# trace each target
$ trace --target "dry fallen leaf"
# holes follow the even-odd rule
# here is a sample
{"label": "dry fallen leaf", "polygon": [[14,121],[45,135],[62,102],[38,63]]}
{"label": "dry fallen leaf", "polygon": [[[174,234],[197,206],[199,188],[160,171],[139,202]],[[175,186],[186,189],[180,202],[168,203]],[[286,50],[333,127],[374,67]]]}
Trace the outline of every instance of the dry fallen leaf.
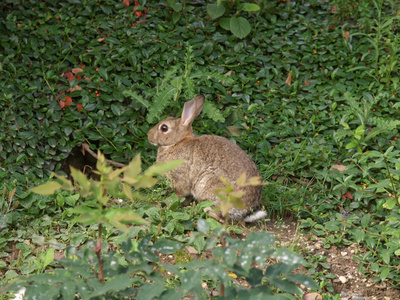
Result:
{"label": "dry fallen leaf", "polygon": [[290,71],[290,72],[285,82],[286,84],[291,85],[292,75],[293,71]]}
{"label": "dry fallen leaf", "polygon": [[73,74],[82,73],[83,71],[83,69],[81,68],[73,68],[72,71]]}
{"label": "dry fallen leaf", "polygon": [[346,31],[344,34],[344,39],[345,37],[347,43],[349,40],[349,38],[350,32]]}
{"label": "dry fallen leaf", "polygon": [[310,293],[303,295],[302,300],[322,300],[322,296],[318,293],[317,293],[313,292],[315,293]]}
{"label": "dry fallen leaf", "polygon": [[[223,75],[225,76],[231,76],[232,75],[232,71],[233,70],[229,71],[228,72]],[[223,85],[227,82],[223,81],[222,84]]]}
{"label": "dry fallen leaf", "polygon": [[67,92],[68,93],[70,93],[76,91],[82,90],[83,89],[79,86],[77,85],[73,87],[68,89]]}
{"label": "dry fallen leaf", "polygon": [[346,168],[346,166],[342,165],[332,165],[330,168],[330,170],[336,169],[341,172],[343,172]]}
{"label": "dry fallen leaf", "polygon": [[306,80],[305,79],[304,84],[305,86],[309,86],[311,84]]}
{"label": "dry fallen leaf", "polygon": [[347,42],[348,40],[348,38],[350,34],[349,31],[346,31],[344,34],[344,36],[346,40]]}
{"label": "dry fallen leaf", "polygon": [[228,131],[228,134],[234,137],[240,136],[241,132],[245,129],[234,126],[229,126],[227,127]]}

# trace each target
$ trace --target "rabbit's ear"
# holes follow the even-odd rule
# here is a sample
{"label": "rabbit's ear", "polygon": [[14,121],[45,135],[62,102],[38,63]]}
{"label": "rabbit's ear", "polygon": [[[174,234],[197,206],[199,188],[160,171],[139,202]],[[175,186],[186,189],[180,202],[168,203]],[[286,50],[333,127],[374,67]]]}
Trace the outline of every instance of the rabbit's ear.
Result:
{"label": "rabbit's ear", "polygon": [[191,100],[186,102],[184,106],[181,118],[181,123],[183,126],[187,126],[191,124],[196,117],[200,114],[203,106],[204,105],[205,97],[204,95],[200,95]]}

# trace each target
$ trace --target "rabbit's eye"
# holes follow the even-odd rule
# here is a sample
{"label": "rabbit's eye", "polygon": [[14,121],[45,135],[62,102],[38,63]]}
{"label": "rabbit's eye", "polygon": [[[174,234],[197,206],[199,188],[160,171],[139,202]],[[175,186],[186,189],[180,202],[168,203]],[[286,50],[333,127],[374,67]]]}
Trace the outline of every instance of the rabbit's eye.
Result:
{"label": "rabbit's eye", "polygon": [[167,132],[169,128],[168,127],[166,124],[163,124],[163,126],[162,124],[160,128],[162,132]]}

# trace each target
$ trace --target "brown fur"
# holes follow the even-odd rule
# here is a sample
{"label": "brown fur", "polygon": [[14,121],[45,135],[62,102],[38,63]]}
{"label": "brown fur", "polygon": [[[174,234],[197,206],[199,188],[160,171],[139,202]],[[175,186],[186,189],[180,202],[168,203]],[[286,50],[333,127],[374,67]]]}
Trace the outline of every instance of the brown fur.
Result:
{"label": "brown fur", "polygon": [[[225,177],[229,182],[234,183],[245,172],[247,178],[255,177],[260,175],[255,164],[250,158],[240,147],[223,137],[207,135],[198,136],[193,134],[191,123],[200,113],[204,103],[204,96],[200,95],[186,103],[181,118],[168,118],[160,122],[148,132],[148,138],[151,143],[159,147],[157,157],[157,162],[185,159],[184,163],[167,176],[172,179],[175,191],[178,197],[194,198],[200,201],[214,201],[218,206],[219,200],[212,191],[224,186],[220,179],[221,176]],[[229,219],[240,220],[260,209],[261,193],[261,186],[251,186],[244,188],[245,194],[242,199],[247,209],[232,208],[229,212]],[[164,132],[165,126],[168,126],[168,130]]]}

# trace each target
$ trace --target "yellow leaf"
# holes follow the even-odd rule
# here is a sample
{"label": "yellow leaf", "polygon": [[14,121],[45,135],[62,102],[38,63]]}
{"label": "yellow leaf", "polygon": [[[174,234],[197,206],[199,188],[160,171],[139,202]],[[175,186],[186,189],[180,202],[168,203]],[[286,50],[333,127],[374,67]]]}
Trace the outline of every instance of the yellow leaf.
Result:
{"label": "yellow leaf", "polygon": [[237,279],[238,276],[234,273],[230,272],[228,272],[228,275],[233,278],[236,279]]}
{"label": "yellow leaf", "polygon": [[226,201],[222,201],[220,207],[221,212],[224,217],[227,216],[228,213],[230,209],[234,207],[233,203]]}
{"label": "yellow leaf", "polygon": [[132,190],[129,184],[124,183],[123,186],[123,190],[126,196],[126,198],[127,196],[129,200],[133,201],[133,197]]}
{"label": "yellow leaf", "polygon": [[52,181],[30,189],[33,192],[37,194],[44,195],[50,195],[54,193],[55,191],[61,187],[61,186],[62,185],[55,181]]}
{"label": "yellow leaf", "polygon": [[134,185],[136,189],[141,188],[149,188],[153,186],[157,183],[157,179],[154,178],[149,176],[143,175],[142,175]]}
{"label": "yellow leaf", "polygon": [[231,196],[230,198],[229,196],[229,201],[233,206],[233,207],[241,209],[245,209],[246,207],[241,199],[242,198],[238,198]]}
{"label": "yellow leaf", "polygon": [[238,199],[242,198],[245,193],[244,191],[240,190],[232,192],[229,195],[234,198],[240,198]]}
{"label": "yellow leaf", "polygon": [[71,180],[70,180],[63,176],[55,174],[54,172],[53,174],[54,176],[62,182],[62,188],[66,190],[70,191],[74,190],[73,184],[72,184]]}
{"label": "yellow leaf", "polygon": [[241,187],[245,185],[246,183],[246,173],[244,173],[246,172],[242,173],[240,177],[238,178],[236,182],[239,187]]}
{"label": "yellow leaf", "polygon": [[224,177],[222,176],[221,175],[220,179],[224,185],[228,186],[229,184],[228,180]]}
{"label": "yellow leaf", "polygon": [[248,181],[251,186],[255,186],[262,185],[262,182],[260,177],[256,176],[257,177],[253,177],[248,180],[250,181]]}
{"label": "yellow leaf", "polygon": [[133,184],[137,182],[136,178],[138,174],[142,171],[141,166],[141,159],[140,154],[139,154],[135,156],[129,164],[127,168],[124,172],[124,180],[130,184]]}
{"label": "yellow leaf", "polygon": [[168,171],[174,169],[183,163],[186,160],[181,159],[181,160],[168,161],[157,163],[149,167],[144,173],[147,176],[162,175]]}
{"label": "yellow leaf", "polygon": [[70,167],[71,173],[71,175],[78,184],[81,189],[83,193],[87,193],[90,189],[90,183],[86,175],[84,174],[80,171],[72,167]]}
{"label": "yellow leaf", "polygon": [[128,166],[120,168],[114,170],[110,173],[108,177],[109,177],[110,181],[111,180],[117,177],[123,172],[125,172],[128,168]]}

